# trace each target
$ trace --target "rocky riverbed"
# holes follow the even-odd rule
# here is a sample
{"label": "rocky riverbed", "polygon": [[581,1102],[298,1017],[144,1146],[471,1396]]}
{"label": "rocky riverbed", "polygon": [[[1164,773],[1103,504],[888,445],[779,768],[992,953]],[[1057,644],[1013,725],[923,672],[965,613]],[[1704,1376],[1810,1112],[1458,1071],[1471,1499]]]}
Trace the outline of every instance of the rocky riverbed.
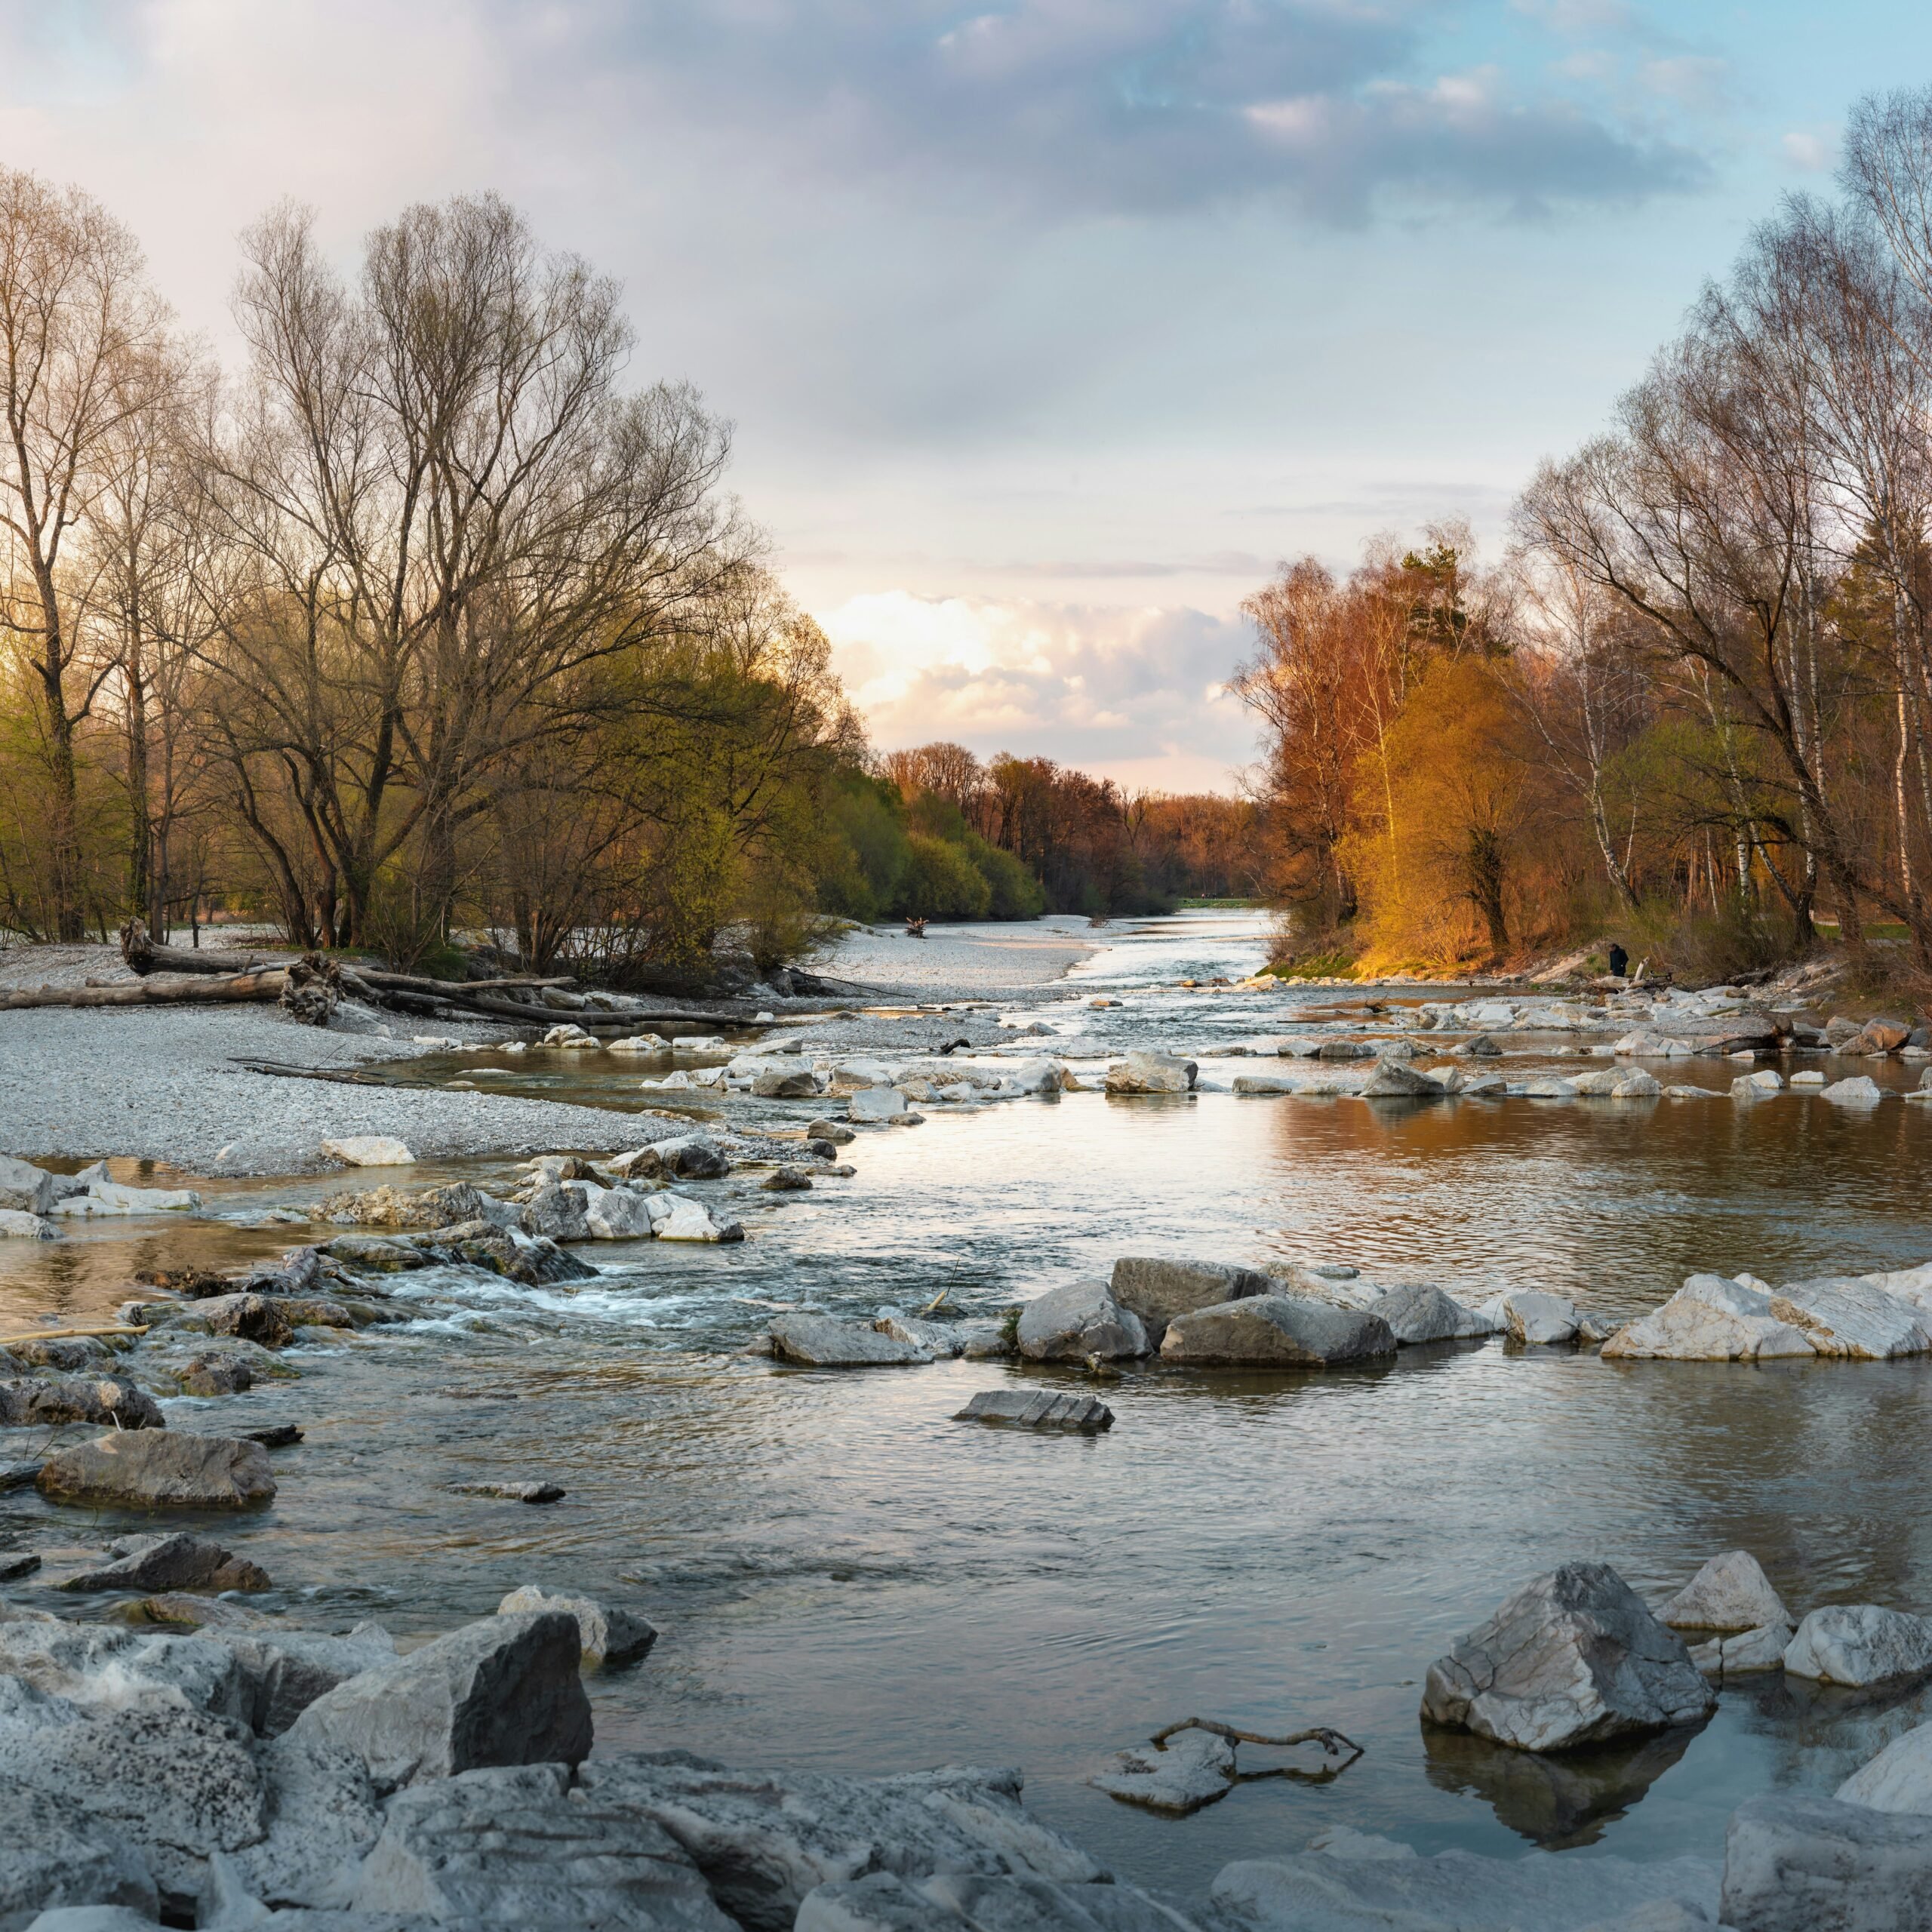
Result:
{"label": "rocky riverbed", "polygon": [[[976,1765],[977,1811],[1023,1804],[1035,1831],[1117,1880],[977,1869],[971,1900],[938,1870],[901,1871],[888,1924],[1284,1924],[1591,1922],[1718,1911],[1728,1841],[1761,1801],[1820,1803],[1928,1717],[1924,1676],[1803,1675],[1853,1641],[1906,1656],[1932,1586],[1897,1526],[1921,1509],[1924,1361],[1818,1349],[1732,1361],[1604,1360],[1601,1338],[1653,1318],[1697,1274],[1796,1308],[1792,1288],[1907,1275],[1927,1254],[1916,1205],[1926,1158],[1910,1038],[1874,1054],[1783,1028],[1749,1051],[1779,1093],[1734,1100],[1718,1053],[1614,1051],[1645,1023],[1748,1024],[1761,992],[1564,1028],[1543,992],[1501,988],[1480,1020],[1462,992],[1361,1001],[1243,986],[1238,945],[1217,940],[1136,977],[1127,941],[1060,983],[774,1027],[706,1052],[382,1042],[398,1107],[457,1098],[485,1068],[552,1123],[551,1095],[594,1098],[567,1135],[457,1158],[411,1145],[406,1111],[386,1123],[416,1161],[357,1171],[309,1152],[278,1177],[134,1164],[109,1140],[74,1149],[48,1209],[137,1186],[200,1195],[193,1208],[48,1214],[60,1237],[0,1247],[5,1331],[159,1312],[145,1337],[29,1344],[11,1375],[31,1415],[0,1439],[0,1461],[82,1466],[0,1497],[0,1596],[83,1631],[152,1637],[148,1611],[260,1620],[294,1644],[450,1642],[524,1591],[573,1599],[595,1746],[574,1781],[491,1797],[483,1765],[375,1800],[386,1833],[399,1798],[488,1829],[509,1803],[583,1817],[597,1768],[674,1749],[754,1772],[705,1774],[871,1820],[901,1774]],[[1750,1551],[1789,1624],[1682,1634],[1716,1708],[1553,1750],[1419,1721],[1429,1659],[1454,1657],[1515,1584],[1571,1561],[1609,1564],[1649,1614],[1664,1611],[1715,1553]],[[1248,1097],[1233,1080],[1309,1039],[1367,1048],[1317,1063],[1338,1076],[1501,1063],[1506,1088],[1583,1062],[1707,1082],[1722,1106],[1611,1094]],[[118,1420],[123,1441],[268,1439],[215,1468],[244,1507],[142,1510],[104,1491],[84,1447]],[[1267,1300],[1371,1344],[1330,1361],[1189,1358],[1168,1337],[1200,1315]],[[1096,1786],[1121,1755],[1183,1760],[1205,1807],[1161,1810]],[[1192,1713],[1270,1737],[1332,1725],[1360,1758],[1152,1734]],[[674,1195],[743,1240],[667,1238],[625,1220]],[[1825,1104],[1789,1080],[1872,1075],[1879,1104]],[[783,1337],[863,1347],[866,1366],[817,1367]],[[214,1546],[221,1561],[125,1541],[170,1532]],[[1172,1303],[1176,1262],[1211,1275],[1189,1307]],[[241,1753],[266,1763],[257,1687]],[[187,1267],[253,1279],[130,1284]],[[247,1885],[203,1909],[247,1922]],[[746,1920],[690,1853],[712,1907]],[[1138,1053],[1158,1081],[1107,1082]],[[1440,1051],[1486,1035],[1496,1056]]]}

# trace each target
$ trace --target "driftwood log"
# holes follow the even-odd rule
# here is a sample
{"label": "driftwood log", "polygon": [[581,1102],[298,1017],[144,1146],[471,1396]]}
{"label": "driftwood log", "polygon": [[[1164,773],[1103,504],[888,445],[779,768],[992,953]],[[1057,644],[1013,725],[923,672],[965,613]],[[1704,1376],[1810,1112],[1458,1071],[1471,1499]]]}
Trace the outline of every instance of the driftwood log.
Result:
{"label": "driftwood log", "polygon": [[259,955],[177,947],[155,941],[143,920],[133,917],[120,927],[118,935],[122,956],[131,969],[143,977],[159,971],[209,975],[238,975],[256,971],[267,963]]}

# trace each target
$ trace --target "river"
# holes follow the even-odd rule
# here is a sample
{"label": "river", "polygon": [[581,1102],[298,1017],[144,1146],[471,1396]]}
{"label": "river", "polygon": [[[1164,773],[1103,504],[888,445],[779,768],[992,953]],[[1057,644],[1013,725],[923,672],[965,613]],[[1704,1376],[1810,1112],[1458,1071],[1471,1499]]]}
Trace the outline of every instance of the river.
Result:
{"label": "river", "polygon": [[[1543,1760],[1424,1734],[1415,1715],[1426,1665],[1521,1580],[1570,1557],[1606,1559],[1654,1598],[1725,1548],[1754,1551],[1797,1614],[1829,1600],[1932,1608],[1930,1361],[1615,1364],[1588,1352],[1507,1352],[1500,1343],[1414,1350],[1374,1372],[1266,1377],[1132,1369],[1103,1389],[1118,1423],[1091,1440],[986,1429],[950,1420],[971,1391],[1015,1381],[1092,1389],[1088,1377],[980,1362],[841,1374],[786,1370],[737,1353],[774,1303],[860,1312],[934,1297],[992,1309],[1128,1252],[1348,1262],[1472,1292],[1492,1282],[1549,1287],[1618,1316],[1662,1300],[1693,1270],[1791,1276],[1929,1260],[1932,1110],[1893,1103],[1860,1112],[1798,1097],[1642,1105],[1462,1101],[1413,1109],[1208,1092],[1189,1099],[1112,1100],[1096,1093],[1011,1103],[860,1138],[856,1177],[800,1196],[734,1195],[751,1237],[740,1247],[598,1249],[604,1277],[574,1294],[434,1275],[393,1278],[423,1318],[293,1352],[301,1377],[214,1404],[171,1404],[176,1426],[217,1429],[297,1419],[307,1440],[278,1457],[275,1506],[222,1533],[278,1580],[265,1605],[337,1626],[371,1615],[401,1633],[443,1629],[525,1582],[614,1597],[665,1633],[641,1669],[592,1681],[600,1747],[683,1746],[728,1761],[887,1771],[948,1761],[1023,1765],[1032,1804],[1132,1878],[1186,1890],[1231,1858],[1291,1849],[1343,1823],[1435,1848],[1715,1854],[1734,1804],[1771,1785],[1828,1790],[1882,1742],[1932,1712],[1925,1690],[1863,1700],[1772,1676],[1728,1688],[1709,1724],[1629,1752]],[[1120,931],[1039,1014],[1076,1051],[1174,1044],[1224,1080],[1244,1065],[1212,1051],[1261,1039],[1332,992],[1182,992],[1174,980],[1244,972],[1261,956],[1257,921],[1208,913]],[[1103,1798],[1081,1782],[1107,1754],[1192,1713],[1268,1731],[1331,1724],[1367,1747],[1339,1777],[1257,1779],[1192,1818],[1169,1820]],[[272,1253],[291,1231],[198,1220],[0,1245],[0,1309],[9,1315],[111,1307],[136,1265]],[[518,1090],[635,1106],[639,1069],[605,1054],[505,1057]],[[0,1497],[0,1534],[54,1555],[100,1540],[27,1492]],[[240,1217],[341,1183],[205,1182],[211,1209]],[[455,1481],[550,1475],[570,1494],[546,1510],[451,1495]],[[474,1078],[478,1055],[412,1062],[398,1078]],[[1678,1060],[1667,1073],[1721,1088],[1735,1068]],[[415,1180],[508,1171],[488,1161],[417,1170]],[[20,1600],[72,1611],[72,1599],[16,1585]]]}

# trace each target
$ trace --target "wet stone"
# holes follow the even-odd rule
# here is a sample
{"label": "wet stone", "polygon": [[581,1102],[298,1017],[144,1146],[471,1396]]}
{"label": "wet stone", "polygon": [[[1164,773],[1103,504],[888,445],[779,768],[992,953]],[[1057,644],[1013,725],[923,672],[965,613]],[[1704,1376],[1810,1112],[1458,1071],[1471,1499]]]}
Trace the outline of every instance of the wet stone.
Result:
{"label": "wet stone", "polygon": [[1004,1389],[976,1392],[953,1419],[1037,1428],[1069,1429],[1094,1434],[1110,1429],[1115,1420],[1112,1411],[1094,1397],[1051,1392]]}
{"label": "wet stone", "polygon": [[451,1484],[455,1493],[536,1505],[551,1503],[561,1500],[568,1492],[561,1487],[546,1480],[486,1481]]}

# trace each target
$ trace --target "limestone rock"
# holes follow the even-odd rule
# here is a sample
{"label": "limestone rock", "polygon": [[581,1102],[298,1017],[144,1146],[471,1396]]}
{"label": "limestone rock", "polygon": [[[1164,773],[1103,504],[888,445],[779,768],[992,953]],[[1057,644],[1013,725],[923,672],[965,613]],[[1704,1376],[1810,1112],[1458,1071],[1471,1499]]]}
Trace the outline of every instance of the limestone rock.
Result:
{"label": "limestone rock", "polygon": [[1569,1344],[1579,1340],[1580,1318],[1574,1304],[1566,1298],[1539,1290],[1512,1292],[1501,1301],[1500,1311],[1512,1340],[1526,1346]]}
{"label": "limestone rock", "polygon": [[1772,1297],[1761,1291],[1712,1275],[1689,1277],[1679,1292],[1660,1309],[1620,1330],[1603,1346],[1606,1359],[1755,1360],[1812,1355],[1814,1346],[1803,1329],[1772,1314]]}
{"label": "limestone rock", "polygon": [[1659,1612],[1660,1620],[1674,1628],[1740,1632],[1790,1622],[1788,1611],[1755,1558],[1746,1551],[1727,1552],[1706,1561],[1692,1580]]}
{"label": "limestone rock", "polygon": [[141,1508],[242,1508],[272,1500],[276,1489],[265,1448],[252,1441],[171,1431],[121,1432],[60,1451],[44,1464],[37,1481],[41,1491],[54,1500],[125,1505]]}
{"label": "limestone rock", "polygon": [[489,1480],[451,1484],[453,1492],[537,1506],[547,1505],[561,1500],[568,1492],[561,1486],[546,1479]]}
{"label": "limestone rock", "polygon": [[1194,1727],[1175,1734],[1162,1746],[1137,1747],[1118,1753],[1109,1768],[1089,1778],[1090,1785],[1114,1797],[1158,1810],[1188,1814],[1225,1795],[1232,1786],[1237,1764],[1234,1746],[1216,1734]]}
{"label": "limestone rock", "polygon": [[370,1913],[417,1914],[432,1923],[450,1920],[531,1928],[531,1932],[573,1932],[592,1926],[604,1932],[739,1932],[718,1906],[694,1864],[669,1834],[629,1813],[568,1790],[568,1776],[558,1764],[535,1762],[513,1767],[478,1769],[402,1793],[390,1802],[381,1836],[356,1875],[349,1903]]}
{"label": "limestone rock", "polygon": [[737,1220],[689,1196],[666,1191],[653,1193],[644,1198],[654,1237],[661,1241],[731,1244],[745,1240],[745,1229]]}
{"label": "limestone rock", "polygon": [[1017,1329],[1019,1353],[1031,1360],[1084,1360],[1092,1355],[1109,1360],[1137,1357],[1149,1352],[1146,1332],[1138,1317],[1115,1301],[1106,1281],[1087,1278],[1062,1284],[1023,1305]]}
{"label": "limestone rock", "polygon": [[949,1358],[962,1355],[974,1331],[967,1324],[955,1324],[906,1316],[895,1310],[882,1311],[872,1324],[875,1331],[925,1351],[936,1358]]}
{"label": "limestone rock", "polygon": [[1113,1095],[1184,1094],[1192,1088],[1197,1073],[1196,1062],[1155,1051],[1130,1052],[1124,1061],[1109,1069],[1104,1078],[1105,1091]]}
{"label": "limestone rock", "polygon": [[873,1780],[804,1771],[742,1772],[674,1752],[592,1758],[582,1767],[579,1784],[589,1802],[663,1827],[699,1866],[721,1906],[747,1932],[791,1932],[803,1897],[817,1885],[854,1879],[884,1867],[914,1881],[940,1872],[1034,1877],[1066,1884],[1093,1884],[1106,1875],[1088,1854],[1030,1816],[1017,1801],[1022,1783],[1017,1772],[954,1767]]}
{"label": "limestone rock", "polygon": [[0,1238],[51,1241],[60,1238],[60,1231],[52,1220],[23,1211],[0,1208]]}
{"label": "limestone rock", "polygon": [[1198,1309],[1272,1292],[1276,1284],[1270,1276],[1260,1270],[1226,1263],[1128,1256],[1115,1261],[1109,1284],[1115,1301],[1141,1319],[1152,1346],[1158,1348],[1168,1323],[1177,1316]]}
{"label": "limestone rock", "polygon": [[945,1872],[915,1880],[883,1869],[857,1879],[831,1883],[814,1888],[801,1903],[795,1923],[797,1932],[1222,1932],[1221,1915],[1186,1911],[1129,1884],[1064,1884],[1036,1878]]}
{"label": "limestone rock", "polygon": [[1784,1658],[1784,1669],[1791,1675],[1824,1682],[1859,1687],[1932,1673],[1932,1620],[1876,1605],[1829,1605],[1810,1612],[1801,1623]]}
{"label": "limestone rock", "polygon": [[1244,1932],[1590,1932],[1663,1905],[1684,1907],[1690,1925],[1711,1925],[1716,1918],[1721,1869],[1716,1861],[1686,1857],[1651,1863],[1613,1857],[1583,1858],[1540,1851],[1521,1858],[1491,1858],[1451,1850],[1428,1858],[1340,1856],[1327,1850],[1284,1858],[1240,1861],[1223,1868],[1213,1882],[1211,1900],[1232,1912]]}
{"label": "limestone rock", "polygon": [[278,1738],[320,1697],[365,1672],[378,1669],[395,1662],[394,1641],[381,1625],[365,1622],[344,1636],[275,1626],[269,1629],[211,1626],[206,1634],[232,1652],[251,1686],[251,1700],[247,1721],[257,1737]]}
{"label": "limestone rock", "polygon": [[652,1196],[623,1187],[610,1189],[586,1187],[586,1230],[592,1239],[623,1240],[649,1238],[654,1230],[649,1205]]}
{"label": "limestone rock", "polygon": [[1818,1355],[1880,1359],[1920,1354],[1932,1350],[1932,1313],[1866,1279],[1845,1277],[1792,1283],[1780,1287],[1770,1299],[1770,1313],[1803,1331]]}
{"label": "limestone rock", "polygon": [[377,1136],[354,1136],[323,1140],[321,1152],[353,1167],[375,1167],[413,1164],[416,1156],[405,1144],[395,1137]]}
{"label": "limestone rock", "polygon": [[36,1217],[48,1214],[57,1198],[56,1178],[48,1171],[11,1155],[0,1155],[0,1208]]}
{"label": "limestone rock", "polygon": [[1658,1621],[1614,1569],[1598,1563],[1573,1563],[1532,1580],[1429,1669],[1421,1709],[1425,1719],[1523,1750],[1561,1750],[1701,1720],[1714,1707],[1715,1698],[1676,1634]]}
{"label": "limestone rock", "polygon": [[905,1115],[908,1105],[906,1097],[894,1088],[863,1088],[852,1093],[848,1099],[848,1118],[854,1123],[876,1123]]}
{"label": "limestone rock", "polygon": [[1822,1089],[1819,1097],[1839,1105],[1863,1106],[1877,1105],[1883,1097],[1882,1091],[1869,1076],[1859,1075],[1837,1081]]}
{"label": "limestone rock", "polygon": [[1392,1287],[1366,1304],[1367,1310],[1387,1324],[1398,1345],[1407,1346],[1444,1340],[1479,1337],[1497,1333],[1503,1324],[1491,1315],[1467,1307],[1433,1284],[1417,1284]]}
{"label": "limestone rock", "polygon": [[804,1131],[807,1139],[825,1140],[835,1146],[850,1144],[857,1138],[850,1128],[829,1119],[817,1119],[808,1124]]}
{"label": "limestone rock", "polygon": [[729,1159],[716,1143],[707,1134],[691,1134],[655,1143],[663,1173],[687,1180],[706,1180],[724,1177],[731,1171]]}
{"label": "limestone rock", "polygon": [[521,1226],[525,1232],[560,1242],[581,1241],[589,1238],[586,1198],[583,1189],[561,1181],[550,1180],[540,1184],[522,1209]]}
{"label": "limestone rock", "polygon": [[1394,1059],[1380,1058],[1360,1091],[1364,1098],[1443,1098],[1447,1091],[1442,1082],[1423,1072],[1398,1063]]}
{"label": "limestone rock", "polygon": [[269,1575],[251,1561],[235,1557],[220,1545],[185,1533],[152,1541],[110,1564],[68,1578],[60,1586],[67,1591],[84,1592],[110,1591],[171,1592],[193,1589],[258,1591],[272,1587]]}
{"label": "limestone rock", "polygon": [[779,1315],[771,1324],[769,1331],[774,1354],[780,1358],[816,1367],[851,1367],[911,1364],[931,1360],[926,1350],[857,1323],[822,1315],[789,1313]]}
{"label": "limestone rock", "polygon": [[256,1375],[252,1364],[240,1355],[226,1352],[208,1351],[199,1352],[183,1361],[176,1372],[177,1385],[183,1395],[209,1398],[244,1392],[254,1386]]}
{"label": "limestone rock", "polygon": [[1783,1077],[1774,1069],[1766,1069],[1734,1079],[1730,1091],[1734,1100],[1750,1102],[1774,1096],[1783,1089]]}
{"label": "limestone rock", "polygon": [[1932,1922],[1932,1819],[1897,1814],[1829,1798],[1786,1792],[1749,1800],[1733,1813],[1727,1829],[1721,1909],[1723,1923],[1745,1932],[1914,1932]]}
{"label": "limestone rock", "polygon": [[525,1586],[506,1595],[498,1606],[498,1615],[519,1615],[551,1611],[571,1615],[576,1620],[580,1635],[581,1663],[588,1666],[621,1667],[643,1660],[654,1645],[659,1634],[654,1627],[621,1607],[607,1606],[587,1597],[547,1594],[534,1586]]}
{"label": "limestone rock", "polygon": [[1878,1810],[1932,1817],[1932,1724],[1924,1724],[1896,1739],[1841,1784],[1835,1796],[1841,1802],[1866,1806]]}
{"label": "limestone rock", "polygon": [[387,1665],[365,1672],[331,1690],[301,1712],[291,1734],[351,1751],[362,1759],[378,1787],[389,1789],[488,1766],[580,1762],[592,1741],[591,1715],[577,1672],[581,1639],[574,1617],[549,1612],[532,1616],[490,1617],[463,1626]]}
{"label": "limestone rock", "polygon": [[[337,1904],[344,1881],[380,1837],[385,1822],[375,1789],[361,1760],[345,1750],[285,1734],[257,1747],[256,1755],[263,1782],[264,1836],[226,1857],[226,1875],[254,1897],[294,1908]],[[247,1924],[246,1916],[223,1917],[217,1913],[204,1923]],[[291,1916],[288,1923],[292,1932],[304,1922]],[[351,1919],[340,1930],[349,1932],[357,1922]]]}
{"label": "limestone rock", "polygon": [[1364,1361],[1394,1353],[1396,1342],[1387,1324],[1374,1313],[1341,1309],[1296,1297],[1264,1294],[1183,1314],[1169,1324],[1160,1351],[1164,1361],[1188,1366],[1329,1367]]}
{"label": "limestone rock", "polygon": [[122,1430],[162,1429],[166,1426],[164,1415],[153,1398],[131,1383],[114,1378],[65,1377],[56,1379],[23,1379],[0,1381],[0,1427],[51,1426],[68,1423],[110,1424]]}
{"label": "limestone rock", "polygon": [[812,1178],[805,1171],[793,1164],[781,1164],[770,1174],[761,1185],[764,1191],[782,1192],[811,1191],[813,1186]]}
{"label": "limestone rock", "polygon": [[1039,1428],[1072,1429],[1093,1434],[1110,1429],[1115,1419],[1112,1411],[1096,1398],[1067,1393],[1019,1389],[977,1392],[953,1419]]}
{"label": "limestone rock", "polygon": [[752,1091],[755,1097],[764,1098],[796,1099],[815,1097],[818,1088],[812,1070],[808,1066],[764,1072],[754,1077]]}
{"label": "limestone rock", "polygon": [[125,1837],[41,1786],[30,1773],[23,1777],[0,1774],[0,1925],[26,1927],[37,1914],[88,1906],[125,1909],[151,1927],[158,1910],[158,1894],[146,1861]]}

